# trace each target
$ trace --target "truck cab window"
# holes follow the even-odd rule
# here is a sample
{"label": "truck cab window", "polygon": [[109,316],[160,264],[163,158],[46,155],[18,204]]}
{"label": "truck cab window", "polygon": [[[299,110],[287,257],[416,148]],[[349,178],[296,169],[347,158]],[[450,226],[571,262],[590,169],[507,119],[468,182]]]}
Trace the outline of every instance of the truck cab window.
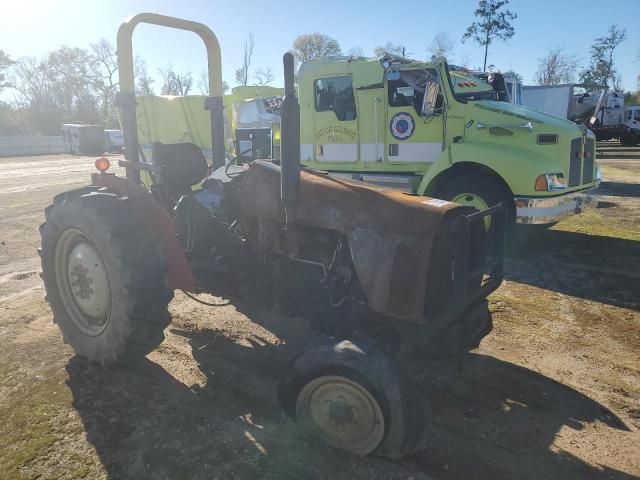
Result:
{"label": "truck cab window", "polygon": [[351,77],[347,76],[324,78],[315,80],[314,86],[315,100],[315,108],[316,112],[333,111],[340,121],[346,121],[355,120],[357,116]]}
{"label": "truck cab window", "polygon": [[388,80],[388,102],[391,107],[413,107],[417,115],[422,115],[422,107],[425,91],[426,78],[437,78],[437,73],[433,70],[422,70],[402,71],[399,80]]}

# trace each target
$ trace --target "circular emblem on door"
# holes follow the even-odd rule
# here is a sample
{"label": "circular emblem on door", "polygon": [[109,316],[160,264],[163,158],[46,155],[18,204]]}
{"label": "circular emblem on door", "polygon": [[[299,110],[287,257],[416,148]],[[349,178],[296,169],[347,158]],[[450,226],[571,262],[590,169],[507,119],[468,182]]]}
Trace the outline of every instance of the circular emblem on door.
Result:
{"label": "circular emblem on door", "polygon": [[410,114],[405,112],[399,112],[392,117],[390,123],[390,130],[393,137],[399,140],[404,140],[409,138],[413,134],[415,126],[414,120]]}

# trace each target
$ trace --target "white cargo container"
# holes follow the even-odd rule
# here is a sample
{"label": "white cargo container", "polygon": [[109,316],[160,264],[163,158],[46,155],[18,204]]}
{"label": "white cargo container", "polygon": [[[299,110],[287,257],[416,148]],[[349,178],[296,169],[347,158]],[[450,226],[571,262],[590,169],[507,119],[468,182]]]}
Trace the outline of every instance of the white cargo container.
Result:
{"label": "white cargo container", "polygon": [[105,151],[104,140],[104,130],[100,127],[95,125],[81,124],[64,124],[61,129],[63,141],[65,148],[65,152],[72,154],[99,155]]}

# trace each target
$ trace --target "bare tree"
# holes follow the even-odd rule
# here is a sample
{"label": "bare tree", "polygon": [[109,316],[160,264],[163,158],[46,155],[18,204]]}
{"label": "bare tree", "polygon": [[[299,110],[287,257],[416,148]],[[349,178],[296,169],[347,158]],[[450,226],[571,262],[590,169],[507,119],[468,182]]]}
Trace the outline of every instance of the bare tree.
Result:
{"label": "bare tree", "polygon": [[388,41],[384,46],[379,46],[374,49],[374,55],[377,57],[383,56],[386,53],[398,56],[403,58],[407,58],[408,56],[413,54],[408,52],[405,46],[401,45],[396,45]]}
{"label": "bare tree", "polygon": [[146,63],[143,59],[136,57],[134,68],[135,86],[135,94],[138,96],[150,96],[154,95],[154,91],[152,85],[155,82],[154,79],[149,76]]}
{"label": "bare tree", "polygon": [[[207,71],[202,71],[198,79],[197,86],[199,90],[201,95],[209,96],[209,82],[208,75]],[[227,82],[223,80],[222,84],[223,94],[226,94],[230,88]]]}
{"label": "bare tree", "polygon": [[257,85],[261,86],[265,86],[273,81],[275,77],[270,66],[263,69],[256,69],[254,76],[256,80]]}
{"label": "bare tree", "polygon": [[458,60],[458,65],[461,67],[466,68],[470,68],[471,66],[471,60],[469,55],[467,54],[461,54]]}
{"label": "bare tree", "polygon": [[538,69],[535,75],[535,81],[537,85],[557,85],[563,83],[570,83],[575,81],[576,71],[579,61],[575,55],[565,53],[564,49],[559,47],[555,47],[549,49],[545,57],[538,59]]}
{"label": "bare tree", "polygon": [[159,71],[163,79],[163,84],[161,88],[161,95],[166,95],[187,96],[193,84],[193,80],[191,72],[189,72],[182,74],[176,72],[170,64],[166,69],[160,69]]}
{"label": "bare tree", "polygon": [[16,61],[12,69],[10,79],[9,77],[10,84],[14,91],[14,101],[18,107],[27,107],[33,103],[38,103],[46,100],[51,87],[48,75],[48,68],[46,58],[42,59],[34,57],[22,57]]}
{"label": "bare tree", "polygon": [[487,64],[488,47],[497,39],[506,40],[514,36],[515,30],[510,21],[517,19],[517,15],[509,10],[502,11],[503,7],[509,4],[509,0],[479,0],[478,8],[474,11],[474,15],[479,18],[479,21],[474,21],[468,28],[462,38],[463,43],[470,38],[476,41],[479,45],[484,46],[484,57],[483,70],[486,70]]}
{"label": "bare tree", "polygon": [[300,35],[293,41],[292,49],[296,62],[299,64],[323,57],[330,56],[341,55],[342,51],[338,41],[324,34],[318,33],[306,34]]}
{"label": "bare tree", "polygon": [[605,86],[611,84],[615,88],[617,81],[617,71],[614,64],[614,53],[616,49],[626,38],[626,30],[613,25],[609,27],[608,36],[596,38],[590,50],[591,60],[589,67],[582,71],[580,75],[581,81],[585,84],[591,86]]}
{"label": "bare tree", "polygon": [[208,76],[208,72],[203,70],[200,74],[199,78],[198,79],[197,86],[201,94],[204,95],[208,96],[209,94],[209,85]]}
{"label": "bare tree", "polygon": [[59,131],[60,123],[79,120],[91,123],[98,123],[100,119],[99,110],[100,94],[96,87],[94,72],[98,69],[95,59],[87,50],[63,46],[41,58],[27,57],[19,59],[11,69],[10,83],[14,93],[15,108],[23,111],[23,118],[28,126],[25,130],[31,133],[53,134]]}
{"label": "bare tree", "polygon": [[364,53],[362,48],[358,46],[350,48],[347,52],[347,55],[351,57],[363,57]]}
{"label": "bare tree", "polygon": [[8,54],[7,54],[2,50],[0,50],[0,90],[8,85],[5,82],[5,76],[4,72],[16,62],[12,61]]}
{"label": "bare tree", "polygon": [[98,67],[95,71],[95,77],[96,87],[100,94],[102,103],[101,108],[104,121],[106,125],[113,126],[117,123],[117,113],[115,107],[115,95],[119,84],[117,76],[118,68],[116,51],[110,43],[105,39],[101,39],[100,41],[90,46],[95,61]]}
{"label": "bare tree", "polygon": [[249,73],[249,69],[251,64],[254,48],[254,38],[252,33],[249,33],[248,39],[243,44],[243,54],[242,63],[241,67],[236,70],[235,75],[236,80],[239,84],[244,86],[248,85]]}
{"label": "bare tree", "polygon": [[454,44],[450,37],[448,33],[443,31],[436,34],[428,48],[428,52],[432,54],[432,56],[437,57],[443,56],[444,57],[450,57],[453,52]]}

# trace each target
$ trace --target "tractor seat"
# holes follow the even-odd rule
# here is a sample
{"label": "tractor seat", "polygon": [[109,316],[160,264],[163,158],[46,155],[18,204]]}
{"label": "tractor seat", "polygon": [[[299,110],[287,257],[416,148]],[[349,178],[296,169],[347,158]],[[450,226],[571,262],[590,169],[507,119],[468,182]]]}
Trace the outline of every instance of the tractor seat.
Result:
{"label": "tractor seat", "polygon": [[207,176],[208,170],[208,165],[201,148],[192,143],[162,144],[156,142],[153,146],[153,163],[163,167],[162,181],[167,188],[170,195],[174,198],[178,198],[183,195],[190,192],[193,185],[197,184]]}

